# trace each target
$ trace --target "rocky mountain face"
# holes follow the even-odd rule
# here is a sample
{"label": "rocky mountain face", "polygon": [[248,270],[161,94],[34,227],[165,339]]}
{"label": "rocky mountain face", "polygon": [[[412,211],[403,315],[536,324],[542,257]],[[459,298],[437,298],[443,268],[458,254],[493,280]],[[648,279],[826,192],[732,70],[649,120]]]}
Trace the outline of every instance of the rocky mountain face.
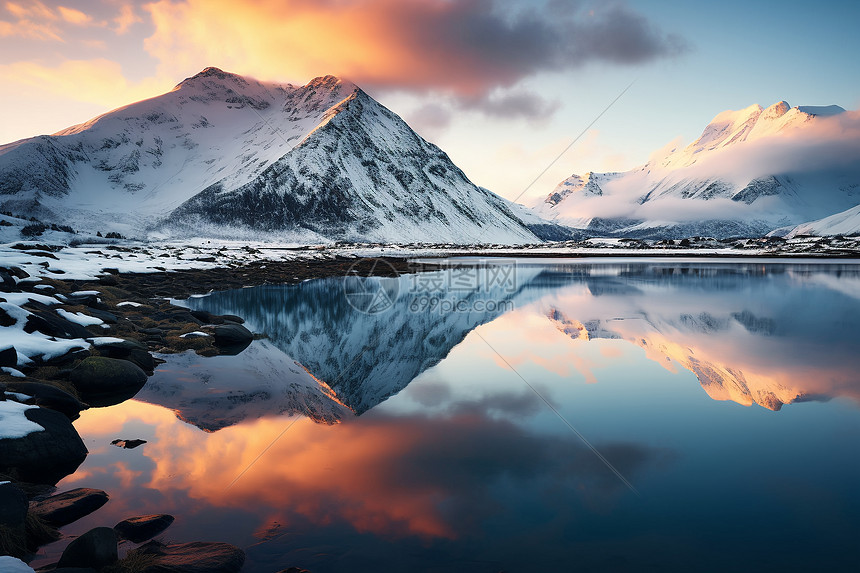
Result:
{"label": "rocky mountain face", "polygon": [[0,147],[0,209],[78,228],[118,232],[127,236],[176,237],[272,238],[299,242],[340,240],[402,242],[511,243],[540,242],[507,201],[473,184],[443,151],[419,137],[405,122],[351,83],[331,76],[317,78],[303,86],[264,83],[209,67],[163,95],[127,106],[52,135],[23,140]]}
{"label": "rocky mountain face", "polygon": [[856,207],[860,201],[860,139],[857,134],[858,115],[836,106],[793,106],[781,101],[765,109],[757,105],[738,111],[727,111],[715,116],[695,142],[685,147],[669,147],[654,153],[647,164],[627,172],[575,174],[559,184],[553,192],[533,205],[538,215],[592,235],[674,239],[692,236],[734,237],[739,236],[760,236],[783,228],[782,235],[800,223],[826,217]]}

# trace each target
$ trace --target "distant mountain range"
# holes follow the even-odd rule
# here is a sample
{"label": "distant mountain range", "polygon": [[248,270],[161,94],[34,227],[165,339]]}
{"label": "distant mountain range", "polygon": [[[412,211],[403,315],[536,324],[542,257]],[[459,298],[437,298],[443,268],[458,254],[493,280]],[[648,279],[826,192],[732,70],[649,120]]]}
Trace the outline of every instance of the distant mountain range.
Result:
{"label": "distant mountain range", "polygon": [[778,235],[807,233],[816,234],[857,233],[860,229],[860,144],[858,115],[834,105],[821,107],[806,106],[794,107],[783,100],[765,109],[756,104],[740,111],[727,111],[715,116],[695,142],[683,148],[670,146],[653,154],[646,165],[625,172],[573,175],[559,184],[553,192],[533,205],[539,216],[579,230],[584,234],[643,238],[680,238],[699,235],[716,237]]}
{"label": "distant mountain range", "polygon": [[528,243],[541,241],[516,212],[536,224],[539,235],[542,222],[517,205],[473,184],[442,150],[421,138],[401,119],[351,83],[327,75],[301,86],[264,83],[209,67],[163,95],[123,107],[53,135],[30,138],[0,147],[0,209],[85,229],[112,231],[135,237],[200,236],[234,238],[250,237],[313,242],[332,240],[399,242]]}

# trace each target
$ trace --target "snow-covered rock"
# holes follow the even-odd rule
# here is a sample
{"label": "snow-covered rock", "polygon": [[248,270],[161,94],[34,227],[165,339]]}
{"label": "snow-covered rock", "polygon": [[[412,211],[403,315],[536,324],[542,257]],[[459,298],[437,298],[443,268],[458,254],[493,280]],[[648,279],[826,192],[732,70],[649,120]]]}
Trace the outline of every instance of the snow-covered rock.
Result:
{"label": "snow-covered rock", "polygon": [[341,240],[401,242],[524,243],[540,241],[502,198],[473,184],[442,150],[420,138],[403,120],[351,83],[331,76],[317,78],[303,86],[259,82],[210,67],[180,83],[169,93],[123,107],[50,136],[40,136],[0,146],[0,209],[70,226],[77,230],[118,232],[125,236],[264,238],[308,243]]}
{"label": "snow-covered rock", "polygon": [[765,109],[755,104],[743,110],[721,112],[710,122],[697,140],[683,148],[671,144],[654,153],[647,164],[627,172],[575,174],[559,184],[553,192],[533,205],[539,216],[596,235],[660,238],[680,238],[688,236],[761,236],[776,229],[836,214],[860,204],[860,114],[834,106],[791,106],[783,100]]}
{"label": "snow-covered rock", "polygon": [[27,405],[11,400],[0,401],[0,439],[10,439],[21,438],[31,433],[35,432],[44,431],[44,428],[38,424],[25,417],[24,412],[27,410],[36,408],[36,406]]}

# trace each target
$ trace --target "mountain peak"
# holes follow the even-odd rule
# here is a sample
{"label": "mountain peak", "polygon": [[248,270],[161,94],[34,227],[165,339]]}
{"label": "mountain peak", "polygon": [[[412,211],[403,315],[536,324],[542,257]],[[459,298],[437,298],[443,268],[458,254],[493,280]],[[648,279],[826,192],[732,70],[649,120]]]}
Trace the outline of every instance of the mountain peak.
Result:
{"label": "mountain peak", "polygon": [[732,125],[737,125],[742,124],[752,118],[757,117],[763,110],[762,106],[758,104],[754,104],[740,110],[727,110],[720,113],[712,119],[709,125],[725,124]]}
{"label": "mountain peak", "polygon": [[240,75],[224,71],[219,68],[210,66],[205,68],[201,71],[193,76],[187,78],[175,86],[172,92],[187,86],[196,85],[206,81],[219,80],[222,82],[231,82],[235,84],[247,85],[247,80]]}
{"label": "mountain peak", "polygon": [[770,120],[778,118],[784,115],[792,108],[786,101],[782,100],[770,106],[763,111],[759,120]]}
{"label": "mountain peak", "polygon": [[339,90],[349,92],[356,90],[357,86],[351,82],[333,75],[326,75],[317,77],[309,81],[305,87],[309,89],[319,89],[331,91]]}

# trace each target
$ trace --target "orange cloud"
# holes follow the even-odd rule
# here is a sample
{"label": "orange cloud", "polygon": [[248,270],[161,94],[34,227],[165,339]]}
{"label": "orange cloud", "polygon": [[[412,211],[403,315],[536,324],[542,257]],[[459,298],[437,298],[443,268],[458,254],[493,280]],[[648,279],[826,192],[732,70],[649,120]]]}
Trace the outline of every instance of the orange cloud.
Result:
{"label": "orange cloud", "polygon": [[126,33],[133,24],[143,22],[139,15],[135,11],[134,6],[130,4],[126,4],[121,6],[119,15],[112,20],[115,25],[114,29],[117,34],[121,35]]}
{"label": "orange cloud", "polygon": [[48,20],[56,20],[57,16],[53,11],[38,0],[33,2],[28,2],[27,7],[17,3],[9,2],[5,3],[5,8],[16,17],[20,19],[34,18]]}
{"label": "orange cloud", "polygon": [[[254,0],[239,4],[225,0],[161,0],[145,6],[157,31],[146,41],[146,49],[161,61],[166,75],[181,76],[208,65],[240,70],[255,77],[283,80],[303,79],[329,73],[345,76],[363,85],[412,90],[439,90],[466,98],[484,98],[495,88],[512,86],[520,80],[541,71],[570,69],[596,59],[614,63],[636,63],[676,53],[680,42],[665,35],[640,16],[618,6],[602,9],[596,17],[588,18],[575,7],[557,5],[518,13],[496,0],[411,0],[347,0],[322,2]],[[493,109],[506,106],[506,102],[495,101]],[[529,100],[533,107],[543,108],[543,103]],[[601,42],[587,41],[600,34]],[[531,96],[516,94],[517,101]]]}
{"label": "orange cloud", "polygon": [[[148,511],[174,511],[168,504],[200,499],[213,506],[256,511],[265,522],[277,521],[288,528],[309,522],[322,525],[347,523],[358,532],[370,532],[388,538],[416,537],[454,539],[500,509],[489,485],[499,480],[527,484],[540,477],[554,483],[575,483],[586,487],[589,494],[615,498],[624,488],[604,467],[593,463],[592,454],[570,437],[540,436],[485,411],[513,405],[510,396],[494,395],[436,418],[372,415],[334,426],[322,425],[302,417],[283,433],[290,420],[282,417],[260,419],[207,434],[176,419],[171,410],[131,400],[113,408],[86,410],[75,425],[88,442],[103,443],[143,424],[154,428],[154,434],[139,452],[153,463],[130,465],[124,461],[111,463],[102,469],[81,470],[111,475],[117,483],[111,486],[113,518],[129,512],[124,500],[140,500]],[[624,473],[633,473],[652,462],[659,452],[636,446],[606,445]],[[247,471],[227,490],[227,486],[247,467]],[[63,485],[80,481],[73,475]],[[145,492],[159,492],[147,501]],[[264,457],[253,463],[265,449]]]}
{"label": "orange cloud", "polygon": [[124,76],[119,63],[103,58],[88,60],[68,60],[54,66],[48,66],[35,62],[22,61],[9,64],[0,64],[0,71],[7,89],[37,88],[42,92],[46,92],[78,101],[98,104],[109,108],[123,105],[168,91],[174,82],[149,78],[139,82],[129,82]]}
{"label": "orange cloud", "polygon": [[7,12],[11,14],[17,21],[11,22],[0,20],[0,37],[15,37],[27,39],[59,41],[63,40],[55,23],[58,19],[58,15],[41,2],[37,1],[23,5],[11,2],[7,2],[4,6]]}
{"label": "orange cloud", "polygon": [[84,25],[92,22],[92,17],[81,11],[76,9],[63,6],[59,6],[58,10],[62,18],[67,22],[77,25]]}

